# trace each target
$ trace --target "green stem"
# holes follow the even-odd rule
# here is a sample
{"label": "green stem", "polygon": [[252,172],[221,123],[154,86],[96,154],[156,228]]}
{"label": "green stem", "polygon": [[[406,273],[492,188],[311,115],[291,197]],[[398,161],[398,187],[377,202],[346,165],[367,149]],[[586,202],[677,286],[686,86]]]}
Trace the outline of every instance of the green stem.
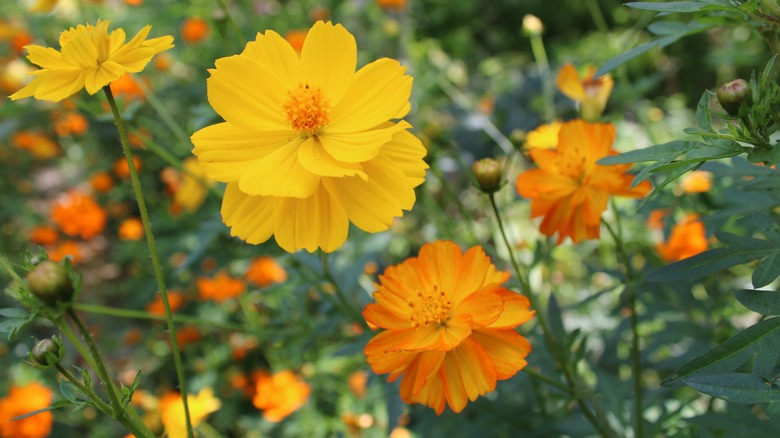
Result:
{"label": "green stem", "polygon": [[530,284],[515,257],[513,249],[508,239],[494,195],[490,193],[489,197],[493,211],[495,215],[499,230],[510,257],[511,262],[524,294],[528,298],[532,308],[536,311],[535,315],[542,329],[545,340],[553,355],[560,364],[568,384],[567,392],[574,394],[576,400],[584,416],[601,435],[607,437],[617,436],[610,426],[603,410],[594,398],[590,400],[593,410],[582,397],[581,385],[573,368],[570,366],[568,352],[562,351],[554,337],[543,310],[539,305],[539,301],[530,288]]}
{"label": "green stem", "polygon": [[117,418],[124,415],[120,400],[119,392],[108,372],[102,359],[102,357],[89,331],[79,318],[73,309],[69,308],[66,312],[74,322],[86,345],[95,365],[95,370],[103,381],[106,387],[113,412],[113,416]]}
{"label": "green stem", "polygon": [[[351,320],[366,329],[367,325],[361,313],[354,308],[347,298],[344,292],[340,287],[332,273],[329,262],[329,254],[322,252],[323,277],[333,286],[335,294],[342,310]],[[323,295],[329,296],[328,291],[323,291]]]}
{"label": "green stem", "polygon": [[175,121],[171,115],[172,112],[165,108],[163,104],[157,97],[153,89],[147,86],[141,81],[137,81],[138,86],[140,87],[146,100],[155,111],[160,118],[170,129],[179,141],[181,145],[186,145],[186,148],[181,148],[176,146],[176,142],[170,145],[174,147],[182,152],[189,152],[191,143],[188,135],[184,129]]}
{"label": "green stem", "polygon": [[607,33],[609,29],[608,25],[602,12],[597,0],[586,0],[586,4],[588,8],[597,30],[602,33]]}
{"label": "green stem", "polygon": [[237,41],[240,49],[245,45],[245,41],[242,33],[240,28],[234,19],[228,7],[226,0],[218,0],[224,12],[230,26],[233,30],[236,35]]}
{"label": "green stem", "polygon": [[545,375],[531,367],[528,367],[523,370],[535,378],[544,382],[559,389],[567,394],[572,395],[573,393],[571,388]]}
{"label": "green stem", "polygon": [[202,187],[206,188],[210,193],[218,197],[222,197],[222,193],[211,183],[199,175],[195,174],[184,167],[180,159],[156,143],[150,140],[143,142],[143,145],[176,169],[188,176],[189,176],[199,183]]}
{"label": "green stem", "polygon": [[544,118],[546,122],[552,122],[555,117],[554,94],[555,90],[550,73],[550,67],[541,34],[532,34],[530,38],[532,52],[536,61],[538,73],[543,84],[543,95],[544,109],[543,107]]}
{"label": "green stem", "polygon": [[6,259],[7,258],[0,253],[0,263],[9,275],[15,280],[20,283],[23,283],[23,279],[19,276],[13,268],[12,264]]}
{"label": "green stem", "polygon": [[133,187],[141,217],[158,286],[165,313],[168,331],[170,336],[172,353],[183,404],[188,438],[194,438],[189,409],[186,386],[180,350],[176,336],[176,331],[160,261],[150,223],[149,216],[130,148],[124,123],[110,88],[108,85],[103,88],[112,111],[116,124],[124,154],[127,161]]}
{"label": "green stem", "polygon": [[[75,303],[74,308],[80,311],[97,314],[113,316],[124,318],[163,321],[167,320],[164,315],[155,315],[143,310],[123,309],[91,304]],[[174,322],[197,325],[197,326],[236,331],[247,331],[246,327],[240,325],[210,321],[187,315],[173,315]],[[278,329],[273,329],[274,332],[278,332]]]}

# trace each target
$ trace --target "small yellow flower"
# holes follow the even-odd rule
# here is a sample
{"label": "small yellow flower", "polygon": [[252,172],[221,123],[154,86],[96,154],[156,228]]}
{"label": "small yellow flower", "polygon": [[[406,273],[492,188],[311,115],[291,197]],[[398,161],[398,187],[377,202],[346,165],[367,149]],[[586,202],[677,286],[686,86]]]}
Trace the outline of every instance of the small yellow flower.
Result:
{"label": "small yellow flower", "polygon": [[9,97],[13,100],[30,97],[40,100],[60,101],[85,88],[89,94],[93,94],[114,80],[129,72],[133,73],[142,71],[154,55],[172,47],[173,37],[167,36],[145,40],[152,26],[147,25],[136,34],[129,42],[125,43],[126,33],[120,28],[108,34],[109,20],[98,20],[96,25],[86,24],[61,32],[59,40],[61,50],[34,45],[25,46],[28,52],[27,60],[42,68],[31,73],[37,77],[25,87]]}
{"label": "small yellow flower", "polygon": [[584,76],[581,78],[576,68],[571,64],[565,64],[561,70],[557,78],[557,84],[561,92],[568,97],[578,102],[581,117],[586,120],[591,121],[598,121],[605,108],[614,84],[611,76],[607,74],[595,79],[596,68],[593,66],[588,66]]}
{"label": "small yellow flower", "polygon": [[[176,393],[168,393],[160,399],[160,407],[162,420],[168,438],[183,438],[187,437],[187,433],[183,402],[180,394]],[[221,409],[221,401],[214,396],[213,388],[205,387],[196,395],[189,394],[187,398],[191,422],[193,427],[196,427],[206,419],[208,415]]]}
{"label": "small yellow flower", "polygon": [[528,133],[524,146],[526,149],[554,149],[558,144],[558,134],[563,124],[560,120],[555,120],[553,122],[541,125],[534,130]]}

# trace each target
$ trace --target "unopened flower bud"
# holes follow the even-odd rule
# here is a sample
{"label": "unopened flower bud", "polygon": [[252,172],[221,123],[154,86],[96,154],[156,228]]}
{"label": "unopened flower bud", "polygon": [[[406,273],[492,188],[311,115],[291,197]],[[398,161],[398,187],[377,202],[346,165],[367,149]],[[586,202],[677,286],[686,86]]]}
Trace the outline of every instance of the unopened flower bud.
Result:
{"label": "unopened flower bud", "polygon": [[494,158],[485,158],[475,162],[472,166],[472,169],[478,184],[479,189],[488,194],[494,193],[500,189],[503,181],[503,171],[501,166]]}
{"label": "unopened flower bud", "polygon": [[36,266],[27,276],[27,280],[31,293],[47,305],[53,305],[59,302],[67,302],[71,300],[74,293],[74,289],[65,267],[57,263],[46,260]]}
{"label": "unopened flower bud", "polygon": [[742,79],[736,79],[721,86],[717,93],[717,98],[719,103],[727,113],[733,116],[737,116],[740,108],[743,103],[749,104],[752,103],[752,93],[748,82]]}
{"label": "unopened flower bud", "polygon": [[540,19],[535,16],[530,14],[526,14],[523,18],[522,23],[523,32],[530,36],[537,36],[542,34],[543,30],[543,25]]}
{"label": "unopened flower bud", "polygon": [[46,367],[56,366],[62,359],[64,352],[61,342],[54,336],[50,338],[41,340],[33,348],[31,352],[32,358],[39,364]]}

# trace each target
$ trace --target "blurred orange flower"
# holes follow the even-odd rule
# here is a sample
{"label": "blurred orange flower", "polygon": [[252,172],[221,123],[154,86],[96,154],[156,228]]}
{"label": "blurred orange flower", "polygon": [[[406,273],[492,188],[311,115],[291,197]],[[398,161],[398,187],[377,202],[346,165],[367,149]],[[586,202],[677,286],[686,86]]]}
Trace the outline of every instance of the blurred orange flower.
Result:
{"label": "blurred orange flower", "polygon": [[278,263],[273,257],[267,256],[254,258],[245,276],[251,282],[260,287],[264,287],[276,283],[281,283],[287,280],[287,273]]}
{"label": "blurred orange flower", "polygon": [[[173,313],[181,307],[184,301],[184,297],[182,293],[174,290],[170,290],[167,292],[170,308]],[[164,306],[162,302],[161,296],[157,293],[155,300],[146,305],[146,311],[153,315],[164,316],[165,314]]]}
{"label": "blurred orange flower", "polygon": [[143,238],[144,234],[144,230],[142,222],[139,218],[128,218],[120,223],[118,234],[121,240],[139,240]]}
{"label": "blurred orange flower", "polygon": [[701,193],[709,191],[712,186],[712,181],[713,175],[711,172],[700,170],[698,170],[688,173],[683,177],[680,185],[684,193]]}
{"label": "blurred orange flower", "polygon": [[[117,159],[114,164],[114,173],[122,179],[126,179],[130,177],[130,172],[127,160],[123,157],[124,158]],[[133,160],[136,171],[140,171],[142,166],[141,159],[137,156],[133,154]]]}
{"label": "blurred orange flower", "polygon": [[199,161],[194,157],[188,157],[182,161],[182,165],[185,172],[181,172],[174,168],[167,168],[162,172],[160,177],[168,186],[169,191],[173,194],[173,203],[172,210],[176,212],[182,210],[192,213],[198,210],[205,200],[208,194],[208,190],[207,186],[213,186],[215,182],[207,177]]}
{"label": "blurred orange flower", "polygon": [[[184,411],[184,407],[181,395],[177,392],[169,392],[161,397],[159,401],[162,421],[168,438],[187,438],[187,432]],[[187,398],[189,412],[192,426],[195,427],[204,421],[208,415],[221,409],[221,401],[215,397],[212,388],[206,387],[201,390],[197,395],[189,394]]]}
{"label": "blurred orange flower", "polygon": [[201,298],[213,300],[220,302],[224,301],[230,298],[236,297],[245,291],[245,284],[242,280],[234,278],[223,271],[218,273],[215,277],[211,279],[202,277],[197,279],[197,287]]}
{"label": "blurred orange flower", "polygon": [[[176,337],[179,347],[183,348],[190,344],[195,343],[202,339],[202,333],[197,327],[193,326],[184,326],[177,329],[176,333]],[[170,341],[168,337],[166,337],[166,341]]]}
{"label": "blurred orange flower", "polygon": [[57,243],[59,236],[57,230],[52,227],[48,226],[37,226],[30,232],[29,239],[31,242],[40,245],[51,245]]}
{"label": "blurred orange flower", "polygon": [[385,330],[376,335],[366,346],[364,352],[374,372],[378,374],[390,373],[388,380],[393,381],[403,376],[400,387],[403,402],[425,404],[441,414],[447,404],[456,413],[461,412],[469,401],[494,390],[498,381],[510,378],[527,365],[525,358],[531,351],[531,344],[513,329],[533,318],[535,312],[530,310],[528,299],[501,286],[509,277],[509,272],[497,271],[481,247],[473,247],[465,253],[452,241],[437,241],[423,246],[418,256],[386,269],[380,277],[374,297],[377,302],[367,305],[363,314],[367,321]]}
{"label": "blurred orange flower", "polygon": [[207,22],[201,18],[197,17],[190,18],[187,18],[183,23],[180,30],[182,39],[189,44],[195,44],[200,42],[206,38],[209,32],[209,26]]}
{"label": "blurred orange flower", "polygon": [[143,0],[125,0],[125,3],[130,6],[140,6],[142,3],[143,5]]}
{"label": "blurred orange flower", "polygon": [[525,141],[524,148],[531,149],[537,148],[542,149],[554,149],[558,144],[558,134],[563,123],[557,120],[550,123],[541,125],[534,130],[528,133]]}
{"label": "blurred orange flower", "polygon": [[377,0],[376,2],[378,6],[384,9],[393,10],[402,10],[406,8],[407,4],[407,0]]}
{"label": "blurred orange flower", "polygon": [[171,61],[171,57],[166,54],[162,54],[155,58],[153,64],[156,69],[160,71],[168,71],[170,67]]}
{"label": "blurred orange flower", "polygon": [[94,174],[90,178],[90,184],[93,190],[104,193],[110,191],[113,187],[114,183],[110,173],[101,171]]}
{"label": "blurred orange flower", "polygon": [[54,130],[57,135],[61,137],[71,135],[82,135],[88,131],[89,124],[86,118],[82,115],[76,112],[69,111],[56,117],[54,123]]}
{"label": "blurred orange flower", "polygon": [[306,401],[310,393],[310,386],[288,369],[271,375],[263,372],[257,374],[256,392],[253,401],[254,406],[263,411],[263,417],[269,422],[279,422],[301,407]]}
{"label": "blurred orange flower", "polygon": [[303,47],[304,42],[308,33],[308,29],[293,29],[286,32],[285,38],[295,51],[300,54]]}
{"label": "blurred orange flower", "polygon": [[662,230],[664,227],[664,219],[669,213],[668,209],[662,208],[664,209],[658,209],[651,211],[646,222],[647,228],[651,230]]}
{"label": "blurred orange flower", "polygon": [[597,239],[600,234],[601,214],[606,210],[610,194],[637,198],[646,195],[652,188],[647,180],[631,189],[634,176],[626,173],[631,164],[607,166],[595,164],[600,159],[617,153],[612,149],[616,128],[611,124],[589,123],[580,119],[563,123],[559,135],[558,147],[554,150],[530,149],[530,156],[539,168],[526,171],[517,178],[517,191],[522,196],[531,199],[531,217],[544,216],[539,231],[548,236],[558,235],[557,243],[561,244],[567,236],[577,243],[587,239]]}
{"label": "blurred orange flower", "polygon": [[678,261],[698,254],[705,251],[709,248],[709,243],[706,236],[705,226],[699,219],[698,214],[689,214],[682,222],[673,226],[669,237],[666,243],[661,243],[657,244],[656,249],[663,260],[668,263]]}
{"label": "blurred orange flower", "polygon": [[118,97],[123,96],[126,101],[138,100],[140,101],[144,100],[145,95],[139,84],[133,75],[129,73],[127,73],[110,83],[110,88],[113,94]]}
{"label": "blurred orange flower", "polygon": [[16,33],[10,38],[9,44],[12,50],[15,54],[20,55],[23,51],[25,46],[29,45],[33,41],[33,37],[27,32],[23,30],[21,30]]}
{"label": "blurred orange flower", "polygon": [[47,250],[47,254],[49,259],[55,262],[60,262],[67,256],[71,256],[74,263],[77,263],[83,260],[83,257],[81,247],[76,241],[64,241],[55,247]]}
{"label": "blurred orange flower", "polygon": [[39,132],[19,131],[12,136],[11,141],[12,145],[17,148],[30,151],[34,157],[41,159],[46,159],[58,156],[61,152],[59,145],[47,135]]}
{"label": "blurred orange flower", "polygon": [[359,370],[354,372],[348,377],[347,384],[350,390],[358,399],[362,399],[366,394],[366,388],[368,380],[369,374],[363,370]]}
{"label": "blurred orange flower", "polygon": [[594,76],[597,70],[595,66],[587,66],[585,75],[581,77],[576,68],[571,64],[566,64],[562,68],[557,77],[557,84],[561,92],[565,95],[578,103],[581,117],[590,121],[595,121],[599,119],[605,108],[614,84],[611,77],[608,73],[594,80]]}
{"label": "blurred orange flower", "polygon": [[18,438],[42,438],[48,436],[51,432],[54,419],[51,411],[47,411],[19,420],[10,419],[39,410],[50,406],[53,398],[53,392],[45,386],[35,381],[22,386],[11,386],[8,395],[0,399],[0,436]]}
{"label": "blurred orange flower", "polygon": [[71,191],[66,194],[61,195],[57,200],[52,210],[51,217],[54,223],[66,234],[70,236],[80,236],[85,239],[90,239],[103,231],[106,221],[106,213],[104,209],[99,206],[91,196],[75,191]]}

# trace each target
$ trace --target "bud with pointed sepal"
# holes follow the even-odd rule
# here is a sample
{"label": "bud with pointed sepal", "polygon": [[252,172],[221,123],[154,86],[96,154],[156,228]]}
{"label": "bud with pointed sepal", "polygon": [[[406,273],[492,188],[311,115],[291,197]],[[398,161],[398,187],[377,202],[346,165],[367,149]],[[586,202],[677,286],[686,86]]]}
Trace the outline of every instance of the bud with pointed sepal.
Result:
{"label": "bud with pointed sepal", "polygon": [[74,286],[66,268],[60,264],[47,260],[38,264],[27,276],[27,280],[31,293],[46,304],[52,306],[60,302],[68,302],[72,300],[74,293]]}
{"label": "bud with pointed sepal", "polygon": [[752,103],[752,92],[749,83],[742,79],[736,79],[725,84],[720,87],[717,93],[717,98],[719,103],[728,114],[734,116],[738,116],[740,107],[743,103],[748,104]]}

